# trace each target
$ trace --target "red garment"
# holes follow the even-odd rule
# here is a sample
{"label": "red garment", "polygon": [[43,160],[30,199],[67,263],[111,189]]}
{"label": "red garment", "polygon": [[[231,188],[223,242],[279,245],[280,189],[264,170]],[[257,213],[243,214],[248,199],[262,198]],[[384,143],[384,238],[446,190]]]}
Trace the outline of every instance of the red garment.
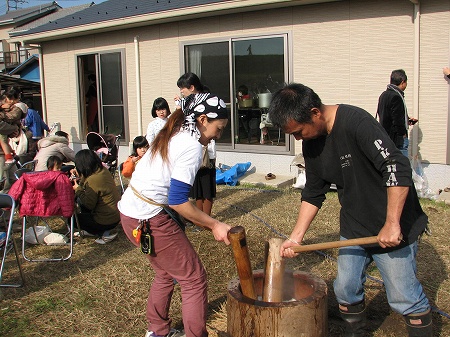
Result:
{"label": "red garment", "polygon": [[95,97],[91,97],[89,100],[87,108],[87,125],[89,126],[93,124],[97,115],[98,111],[98,105],[97,98]]}
{"label": "red garment", "polygon": [[68,177],[62,171],[42,171],[22,174],[19,180],[14,183],[10,188],[9,193],[19,204],[19,210],[20,216],[54,216],[58,215],[66,217],[72,216],[74,211],[75,196],[72,185]]}

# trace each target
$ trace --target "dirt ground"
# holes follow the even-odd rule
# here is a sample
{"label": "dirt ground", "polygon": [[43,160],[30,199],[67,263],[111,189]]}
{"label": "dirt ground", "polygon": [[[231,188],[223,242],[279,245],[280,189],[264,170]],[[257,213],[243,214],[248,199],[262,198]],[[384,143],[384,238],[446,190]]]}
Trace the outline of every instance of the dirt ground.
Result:
{"label": "dirt ground", "polygon": [[[73,256],[69,261],[53,263],[22,263],[26,278],[26,285],[20,289],[0,288],[0,334],[5,337],[28,336],[69,336],[73,337],[90,336],[100,337],[113,336],[144,336],[146,329],[145,308],[148,291],[153,278],[153,272],[143,255],[128,242],[124,234],[120,232],[116,240],[106,245],[98,245],[90,238],[78,239]],[[299,190],[286,189],[278,190],[263,190],[242,186],[234,187],[218,186],[218,195],[213,210],[213,216],[233,226],[242,225],[246,231],[252,269],[264,269],[264,244],[270,237],[282,237],[289,234],[296,219],[301,195]],[[448,277],[450,262],[448,239],[450,235],[450,206],[422,199],[422,206],[428,215],[433,236],[423,236],[418,253],[418,275],[435,310],[433,314],[435,336],[450,336],[450,282]],[[208,273],[209,316],[207,324],[210,336],[227,337],[227,321],[226,304],[229,281],[237,277],[236,265],[230,247],[215,241],[209,231],[195,231],[188,227],[186,233],[200,256]],[[406,336],[403,318],[391,312],[386,299],[386,295],[377,268],[371,266],[365,288],[368,310],[367,336],[384,337],[392,336],[401,337]],[[285,261],[288,269],[304,271],[322,279],[328,287],[328,337],[340,336],[342,329],[332,285],[336,272],[337,248],[319,252],[302,253],[296,258]],[[330,191],[323,206],[306,237],[306,244],[339,240],[338,229],[339,206],[336,193]],[[172,326],[182,327],[180,289],[176,285],[171,307]],[[5,280],[17,279],[18,273],[12,258],[14,254],[9,254],[4,275]],[[48,246],[33,246],[27,248],[31,255],[47,252]]]}

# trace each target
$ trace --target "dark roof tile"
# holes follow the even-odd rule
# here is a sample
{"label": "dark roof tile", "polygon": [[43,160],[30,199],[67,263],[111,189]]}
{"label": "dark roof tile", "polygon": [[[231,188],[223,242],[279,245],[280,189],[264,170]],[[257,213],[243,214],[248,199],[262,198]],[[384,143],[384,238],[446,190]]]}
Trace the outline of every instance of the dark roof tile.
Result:
{"label": "dark roof tile", "polygon": [[30,30],[22,35],[26,35],[45,32],[55,29],[61,29],[68,28],[105,21],[120,19],[136,16],[172,10],[179,8],[184,8],[207,4],[223,2],[228,0],[108,0],[71,15],[67,16]]}
{"label": "dark roof tile", "polygon": [[3,15],[0,15],[0,25],[9,24],[19,23],[27,18],[28,22],[30,18],[39,17],[48,13],[48,11],[51,11],[57,8],[61,8],[55,1],[43,4],[26,8],[9,11],[9,12]]}

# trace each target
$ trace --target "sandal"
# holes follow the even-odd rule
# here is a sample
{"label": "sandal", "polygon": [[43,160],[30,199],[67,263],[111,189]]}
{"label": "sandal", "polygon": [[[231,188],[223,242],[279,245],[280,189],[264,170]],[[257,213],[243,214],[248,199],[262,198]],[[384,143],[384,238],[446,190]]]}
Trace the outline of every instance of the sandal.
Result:
{"label": "sandal", "polygon": [[266,180],[271,180],[276,178],[276,175],[272,174],[273,173],[268,173],[265,177]]}

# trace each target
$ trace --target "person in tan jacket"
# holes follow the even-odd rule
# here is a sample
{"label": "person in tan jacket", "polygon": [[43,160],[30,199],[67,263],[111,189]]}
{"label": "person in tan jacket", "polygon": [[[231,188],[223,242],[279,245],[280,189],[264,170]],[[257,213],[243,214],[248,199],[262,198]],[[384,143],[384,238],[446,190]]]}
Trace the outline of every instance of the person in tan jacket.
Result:
{"label": "person in tan jacket", "polygon": [[58,131],[53,135],[39,140],[38,145],[38,152],[34,159],[37,160],[35,171],[43,171],[47,170],[47,161],[50,156],[56,156],[60,158],[63,162],[67,162],[74,161],[75,157],[75,152],[68,146],[69,142],[68,135],[65,131]]}

